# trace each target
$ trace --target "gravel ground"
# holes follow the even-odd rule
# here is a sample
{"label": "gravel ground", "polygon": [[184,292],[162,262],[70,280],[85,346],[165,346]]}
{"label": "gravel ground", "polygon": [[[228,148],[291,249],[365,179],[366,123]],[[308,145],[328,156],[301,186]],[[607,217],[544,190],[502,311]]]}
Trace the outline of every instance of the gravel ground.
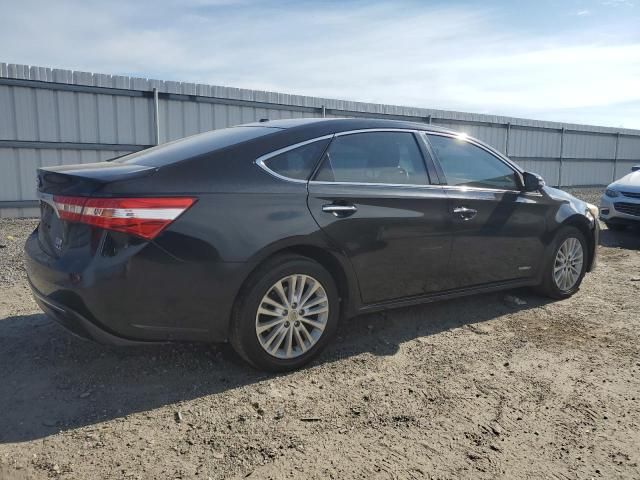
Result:
{"label": "gravel ground", "polygon": [[604,191],[604,188],[598,187],[592,188],[568,188],[562,189],[581,199],[595,205],[600,205],[600,199]]}
{"label": "gravel ground", "polygon": [[36,228],[38,221],[31,219],[0,219],[0,288],[4,289],[21,283],[26,279],[23,263],[22,251],[25,239]]}
{"label": "gravel ground", "polygon": [[[285,375],[267,375],[244,366],[227,346],[166,345],[132,349],[106,347],[74,338],[39,312],[29,294],[21,265],[21,246],[35,222],[28,220],[0,221],[0,228],[0,339],[0,478],[118,478],[367,478],[555,478],[560,479],[611,478],[640,478],[640,237],[638,231],[615,233],[602,231],[599,268],[587,277],[578,295],[561,302],[551,302],[525,290],[472,297],[360,317],[342,325],[335,343],[308,369]],[[599,190],[573,192],[596,204]]]}

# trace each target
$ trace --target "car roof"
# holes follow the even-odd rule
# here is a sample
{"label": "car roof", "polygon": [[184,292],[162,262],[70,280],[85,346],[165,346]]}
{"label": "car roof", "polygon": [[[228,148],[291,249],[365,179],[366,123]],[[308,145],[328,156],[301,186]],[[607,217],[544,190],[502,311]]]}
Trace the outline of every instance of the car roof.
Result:
{"label": "car roof", "polygon": [[454,131],[425,123],[383,119],[355,118],[301,118],[297,119],[270,120],[255,122],[198,134],[127,155],[113,161],[120,163],[133,163],[157,167],[161,167],[218,150],[230,148],[236,145],[251,143],[257,148],[255,154],[259,155],[313,139],[348,131],[380,129],[404,129],[457,134]]}
{"label": "car roof", "polygon": [[282,129],[290,129],[303,130],[307,128],[312,129],[323,127],[324,130],[330,130],[335,133],[343,131],[363,129],[383,128],[398,129],[412,129],[439,132],[448,133],[459,133],[450,129],[426,123],[414,122],[391,119],[369,118],[298,118],[294,119],[284,119],[276,120],[264,119],[260,121],[241,125],[239,126],[257,126]]}

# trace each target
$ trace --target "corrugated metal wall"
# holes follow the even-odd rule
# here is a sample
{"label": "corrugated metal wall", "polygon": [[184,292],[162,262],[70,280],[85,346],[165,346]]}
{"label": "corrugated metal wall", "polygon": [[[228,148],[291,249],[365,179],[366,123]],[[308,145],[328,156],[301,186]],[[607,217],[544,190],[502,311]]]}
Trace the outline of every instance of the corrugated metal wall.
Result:
{"label": "corrugated metal wall", "polygon": [[640,163],[640,131],[540,121],[497,116],[336,100],[197,84],[155,80],[0,63],[0,216],[28,216],[37,214],[36,203],[35,169],[40,166],[100,161],[192,134],[254,121],[263,118],[275,119],[309,117],[378,117],[432,123],[467,133],[484,141],[510,156],[524,168],[541,174],[549,184],[566,186],[589,185],[605,185],[630,171],[631,164]]}

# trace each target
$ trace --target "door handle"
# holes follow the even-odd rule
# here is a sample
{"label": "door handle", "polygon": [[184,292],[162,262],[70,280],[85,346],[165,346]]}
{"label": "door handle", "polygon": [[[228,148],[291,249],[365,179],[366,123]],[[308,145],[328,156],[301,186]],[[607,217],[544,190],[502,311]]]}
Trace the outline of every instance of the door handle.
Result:
{"label": "door handle", "polygon": [[465,207],[458,207],[454,208],[453,213],[459,216],[464,220],[466,221],[470,220],[476,216],[478,212],[476,209],[473,209]]}
{"label": "door handle", "polygon": [[357,207],[354,205],[327,204],[322,206],[322,212],[332,213],[335,217],[343,217],[351,215],[357,211]]}

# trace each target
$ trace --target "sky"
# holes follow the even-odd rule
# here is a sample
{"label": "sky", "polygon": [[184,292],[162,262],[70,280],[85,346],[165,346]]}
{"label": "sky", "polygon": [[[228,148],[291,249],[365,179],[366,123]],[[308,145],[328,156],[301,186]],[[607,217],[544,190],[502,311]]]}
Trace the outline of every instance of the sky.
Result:
{"label": "sky", "polygon": [[62,1],[0,0],[0,61],[94,72],[174,80],[342,99],[640,129],[640,0],[434,1],[399,0],[395,1],[158,0]]}

